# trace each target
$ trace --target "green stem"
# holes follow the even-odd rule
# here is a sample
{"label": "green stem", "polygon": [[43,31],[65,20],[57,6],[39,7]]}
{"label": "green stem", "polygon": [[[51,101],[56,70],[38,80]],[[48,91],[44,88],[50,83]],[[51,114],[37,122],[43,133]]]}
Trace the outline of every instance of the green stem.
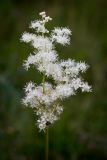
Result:
{"label": "green stem", "polygon": [[43,93],[45,93],[45,74],[43,74]]}
{"label": "green stem", "polygon": [[[46,147],[45,156],[45,160],[48,160],[48,143],[49,139],[48,130],[48,126],[46,126],[45,135],[46,133]],[[45,93],[45,74],[43,74],[43,93]]]}
{"label": "green stem", "polygon": [[46,127],[46,134],[45,132],[46,136],[46,149],[45,156],[45,160],[48,160],[48,156],[49,152],[48,154],[49,150],[49,136],[48,127]]}

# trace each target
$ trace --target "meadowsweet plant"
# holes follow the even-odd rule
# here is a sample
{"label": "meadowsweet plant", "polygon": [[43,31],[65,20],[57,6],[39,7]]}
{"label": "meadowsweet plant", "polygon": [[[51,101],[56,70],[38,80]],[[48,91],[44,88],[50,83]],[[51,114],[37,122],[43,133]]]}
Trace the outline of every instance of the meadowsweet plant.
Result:
{"label": "meadowsweet plant", "polygon": [[[53,19],[48,16],[47,17],[45,12],[43,12],[39,13],[40,17],[42,17],[38,20],[32,21],[29,27],[33,30],[34,30],[34,33],[31,33],[25,32],[22,34],[21,41],[28,43],[29,43],[33,46],[34,50],[34,52],[29,55],[27,59],[28,60],[25,60],[23,65],[27,71],[31,66],[32,66],[41,73],[42,77],[42,81],[40,85],[37,86],[34,82],[30,82],[26,84],[25,88],[25,97],[23,100],[24,105],[28,106],[33,108],[37,116],[37,123],[36,123],[40,131],[42,130],[44,131],[57,120],[59,119],[60,115],[63,111],[63,107],[60,102],[64,100],[64,99],[76,94],[77,90],[80,88],[83,92],[87,92],[91,91],[91,87],[82,79],[81,74],[86,71],[89,66],[84,62],[76,62],[76,61],[72,59],[64,60],[59,60],[55,45],[58,43],[59,44],[64,46],[70,44],[70,39],[71,33],[72,33],[70,29],[65,27],[55,27],[51,32],[46,28],[46,24]],[[48,81],[49,79],[53,79],[53,83],[49,83]]]}

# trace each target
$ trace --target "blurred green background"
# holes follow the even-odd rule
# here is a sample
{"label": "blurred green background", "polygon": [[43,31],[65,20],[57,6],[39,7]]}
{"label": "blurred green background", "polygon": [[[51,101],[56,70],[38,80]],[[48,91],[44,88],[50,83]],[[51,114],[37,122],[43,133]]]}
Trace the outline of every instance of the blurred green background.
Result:
{"label": "blurred green background", "polygon": [[36,120],[32,110],[21,105],[21,99],[24,95],[23,88],[26,83],[31,80],[37,83],[41,83],[41,77],[39,73],[33,69],[32,69],[27,72],[22,67],[23,62],[32,50],[29,44],[20,43],[21,34],[28,29],[30,21],[38,18],[38,13],[45,10],[49,16],[53,18],[53,21],[48,26],[51,30],[55,26],[69,26],[72,30],[71,45],[65,47],[57,46],[57,50],[61,59],[73,58],[77,60],[86,61],[90,66],[84,77],[93,88],[93,93],[79,93],[76,95],[63,102],[64,106],[64,111],[59,121],[56,122],[50,129],[50,147],[49,156],[51,160],[107,160],[107,0],[64,0],[37,0],[1,0],[0,3],[0,73],[0,160],[44,160],[45,144],[45,134],[42,132],[38,132],[38,130],[35,126]]}

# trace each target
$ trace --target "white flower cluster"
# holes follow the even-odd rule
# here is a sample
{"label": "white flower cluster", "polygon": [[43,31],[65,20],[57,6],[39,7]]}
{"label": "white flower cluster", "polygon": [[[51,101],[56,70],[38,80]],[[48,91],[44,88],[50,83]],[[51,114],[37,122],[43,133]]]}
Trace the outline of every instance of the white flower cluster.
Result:
{"label": "white flower cluster", "polygon": [[[23,100],[24,105],[32,107],[35,111],[35,112],[38,117],[37,123],[40,130],[45,130],[46,127],[50,124],[51,124],[58,119],[63,110],[63,108],[60,104],[61,101],[66,98],[76,94],[76,91],[80,88],[83,92],[87,92],[91,91],[91,87],[87,84],[89,83],[83,81],[81,77],[81,73],[85,72],[87,70],[88,66],[85,62],[75,62],[75,60],[67,59],[69,60],[63,61],[65,60],[59,61],[58,59],[58,55],[55,49],[55,44],[58,43],[65,45],[70,43],[70,37],[71,33],[70,29],[66,28],[55,28],[49,35],[49,31],[46,29],[45,24],[53,18],[47,17],[45,12],[40,12],[41,20],[31,22],[30,28],[33,28],[37,34],[35,34],[24,32],[22,36],[21,41],[28,43],[30,42],[31,44],[34,48],[34,53],[29,55],[29,57],[24,62],[24,67],[28,70],[32,64],[39,72],[43,73],[43,82],[38,86],[32,82],[29,82],[25,87],[25,92],[26,96]],[[54,81],[53,85],[45,81],[49,78],[52,78]]]}

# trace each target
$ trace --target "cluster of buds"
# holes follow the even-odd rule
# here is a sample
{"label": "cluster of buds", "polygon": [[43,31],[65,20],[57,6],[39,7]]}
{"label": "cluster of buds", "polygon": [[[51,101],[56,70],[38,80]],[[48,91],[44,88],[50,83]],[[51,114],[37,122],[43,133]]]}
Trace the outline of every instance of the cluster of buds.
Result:
{"label": "cluster of buds", "polygon": [[36,29],[37,32],[45,33],[49,33],[49,31],[45,28],[45,24],[53,19],[48,16],[47,17],[45,12],[42,12],[39,14],[42,18],[42,20],[38,20],[31,22],[30,28]]}

